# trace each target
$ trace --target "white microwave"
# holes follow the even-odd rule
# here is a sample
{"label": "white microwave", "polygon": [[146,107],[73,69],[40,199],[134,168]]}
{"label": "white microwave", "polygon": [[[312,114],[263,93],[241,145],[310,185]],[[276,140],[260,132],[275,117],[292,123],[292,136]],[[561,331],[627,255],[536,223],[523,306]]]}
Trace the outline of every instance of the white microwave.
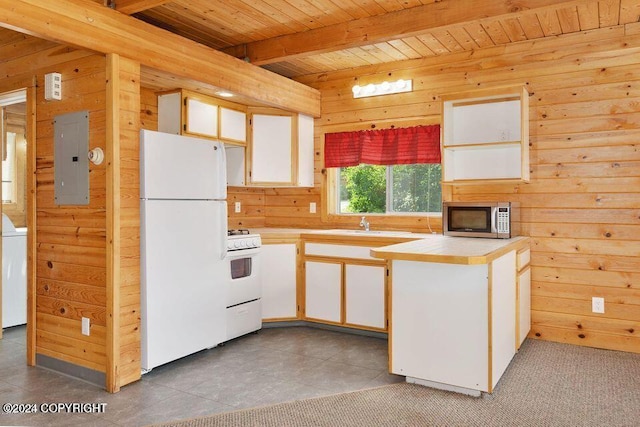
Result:
{"label": "white microwave", "polygon": [[494,238],[510,238],[519,234],[514,229],[514,223],[519,223],[518,212],[518,204],[511,202],[444,202],[442,211],[443,215],[443,234],[448,236],[471,237]]}

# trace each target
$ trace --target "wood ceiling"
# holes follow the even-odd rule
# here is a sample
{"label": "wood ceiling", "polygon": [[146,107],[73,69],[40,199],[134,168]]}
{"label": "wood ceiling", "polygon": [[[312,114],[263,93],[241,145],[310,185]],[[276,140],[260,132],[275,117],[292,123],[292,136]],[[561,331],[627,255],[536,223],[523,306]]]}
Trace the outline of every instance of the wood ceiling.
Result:
{"label": "wood ceiling", "polygon": [[279,74],[292,78],[390,62],[444,55],[464,51],[472,51],[498,45],[637,22],[640,18],[640,1],[636,0],[177,0],[107,0],[112,7],[146,22],[258,65]]}

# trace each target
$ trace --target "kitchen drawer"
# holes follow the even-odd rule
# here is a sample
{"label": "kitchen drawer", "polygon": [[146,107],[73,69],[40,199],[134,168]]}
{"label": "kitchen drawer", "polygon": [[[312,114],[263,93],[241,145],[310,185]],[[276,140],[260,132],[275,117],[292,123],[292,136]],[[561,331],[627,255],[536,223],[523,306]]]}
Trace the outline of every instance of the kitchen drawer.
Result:
{"label": "kitchen drawer", "polygon": [[326,256],[330,257],[347,258],[372,259],[377,259],[370,256],[370,252],[371,248],[367,246],[353,246],[336,244],[305,243],[305,255]]}
{"label": "kitchen drawer", "polygon": [[253,301],[231,307],[226,309],[227,333],[227,340],[229,340],[260,329],[262,326],[261,299]]}
{"label": "kitchen drawer", "polygon": [[516,260],[517,264],[517,271],[519,272],[530,263],[530,250],[531,249],[528,248],[518,251]]}

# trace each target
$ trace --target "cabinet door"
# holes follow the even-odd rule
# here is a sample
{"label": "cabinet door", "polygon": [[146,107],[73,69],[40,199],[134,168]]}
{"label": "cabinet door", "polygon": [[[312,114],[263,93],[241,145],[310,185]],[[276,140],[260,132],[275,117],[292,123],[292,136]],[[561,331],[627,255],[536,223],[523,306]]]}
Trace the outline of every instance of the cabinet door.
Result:
{"label": "cabinet door", "polygon": [[528,266],[518,273],[517,281],[518,295],[518,339],[516,343],[517,348],[519,348],[526,338],[531,328],[531,270]]}
{"label": "cabinet door", "polygon": [[246,144],[246,112],[223,107],[220,107],[220,139],[241,143],[242,146]]}
{"label": "cabinet door", "polygon": [[218,106],[210,103],[205,102],[195,98],[187,97],[186,99],[185,116],[185,133],[210,137],[217,137],[218,133]]}
{"label": "cabinet door", "polygon": [[307,261],[305,264],[305,314],[307,318],[316,319],[339,323],[341,322],[342,267],[341,263]]}
{"label": "cabinet door", "polygon": [[262,246],[260,255],[261,259],[262,299],[262,319],[270,319],[296,318],[297,314],[296,261],[297,248],[295,243],[289,244],[267,244]]}
{"label": "cabinet door", "polygon": [[171,92],[173,93],[163,94],[158,96],[158,131],[161,132],[174,134],[178,135],[182,135],[182,94],[179,92]]}
{"label": "cabinet door", "polygon": [[252,114],[252,123],[251,164],[251,183],[262,183],[278,185],[282,184],[293,185],[292,116],[288,115],[278,115]]}
{"label": "cabinet door", "polygon": [[312,117],[302,115],[298,115],[298,176],[297,185],[301,187],[314,187],[314,121]]}
{"label": "cabinet door", "polygon": [[385,267],[379,266],[353,265],[346,264],[345,269],[345,287],[346,323],[356,325],[380,329],[386,329],[385,308]]}
{"label": "cabinet door", "polygon": [[225,145],[225,149],[227,164],[227,185],[232,186],[245,186],[245,147],[233,145]]}

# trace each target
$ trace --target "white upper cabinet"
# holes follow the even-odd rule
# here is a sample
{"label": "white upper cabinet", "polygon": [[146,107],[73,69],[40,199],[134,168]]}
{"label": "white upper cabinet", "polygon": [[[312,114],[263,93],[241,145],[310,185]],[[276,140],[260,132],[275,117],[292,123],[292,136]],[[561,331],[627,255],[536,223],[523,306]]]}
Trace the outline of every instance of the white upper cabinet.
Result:
{"label": "white upper cabinet", "polygon": [[184,114],[184,124],[185,122],[184,133],[187,134],[201,136],[212,138],[218,138],[218,106],[207,100],[186,96],[185,98],[186,104]]}
{"label": "white upper cabinet", "polygon": [[158,95],[158,131],[163,132],[218,140],[224,143],[227,155],[228,185],[233,186],[291,187],[314,187],[314,118],[271,108],[249,107],[182,89]]}
{"label": "white upper cabinet", "polygon": [[226,141],[231,141],[245,144],[247,139],[247,116],[247,112],[220,106],[220,139]]}
{"label": "white upper cabinet", "polygon": [[232,103],[205,95],[199,94],[183,90],[158,95],[158,131],[204,138],[216,139],[228,144],[245,146],[247,142],[247,108],[243,105]]}
{"label": "white upper cabinet", "polygon": [[313,187],[313,118],[307,116],[271,110],[256,110],[251,113],[250,127],[251,135],[249,147],[248,178],[249,185],[258,186],[289,187]]}
{"label": "white upper cabinet", "polygon": [[293,141],[293,117],[289,115],[276,115],[252,114],[251,166],[251,182],[278,185],[291,185],[294,181],[294,176],[293,164],[294,160]]}
{"label": "white upper cabinet", "polygon": [[304,187],[314,187],[314,121],[313,117],[303,115],[299,114],[298,117],[298,167],[297,186]]}
{"label": "white upper cabinet", "polygon": [[523,86],[481,90],[442,96],[442,141],[443,183],[465,184],[482,183],[488,180],[503,181],[529,181],[529,121],[528,93]]}

